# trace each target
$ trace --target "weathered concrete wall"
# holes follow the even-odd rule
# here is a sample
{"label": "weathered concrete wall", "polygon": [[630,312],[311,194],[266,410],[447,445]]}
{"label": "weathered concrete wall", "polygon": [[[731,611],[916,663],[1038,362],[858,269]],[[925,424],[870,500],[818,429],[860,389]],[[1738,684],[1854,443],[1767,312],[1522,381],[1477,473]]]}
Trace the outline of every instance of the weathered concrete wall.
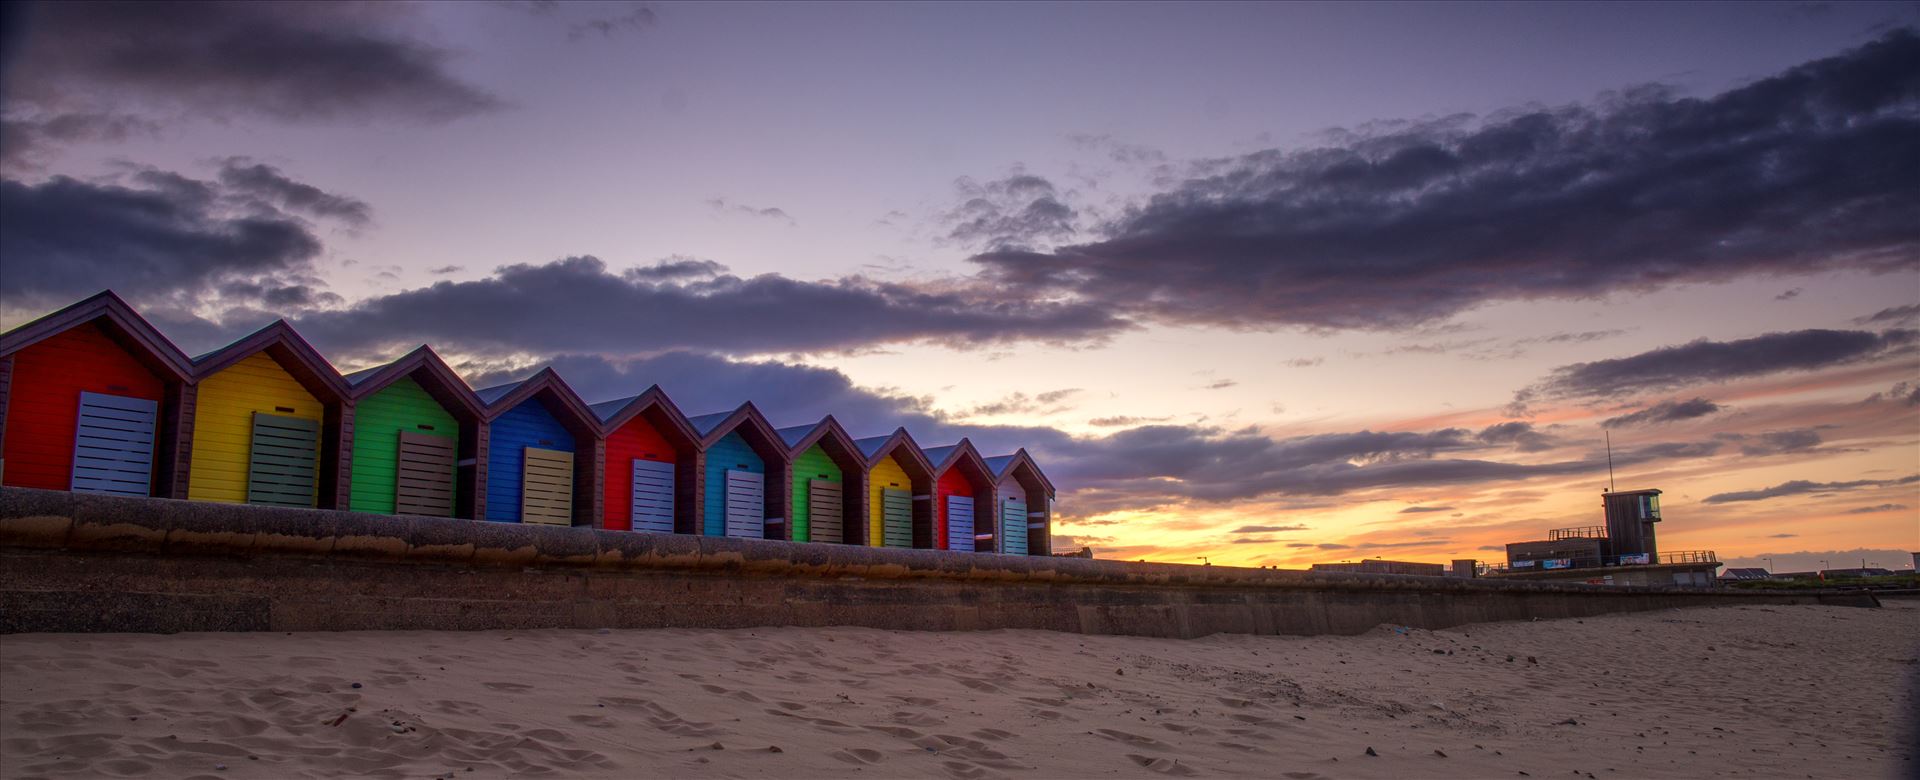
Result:
{"label": "weathered concrete wall", "polygon": [[1878,604],[1865,594],[1700,591],[1304,572],[887,549],[619,532],[105,496],[0,488],[0,632],[89,631],[303,630],[815,626],[842,625],[925,630],[1043,629],[1085,633],[1193,637],[1221,632],[1271,634],[1354,634],[1383,623],[1435,628],[1487,621],[1570,617],[1688,606],[1761,603]]}

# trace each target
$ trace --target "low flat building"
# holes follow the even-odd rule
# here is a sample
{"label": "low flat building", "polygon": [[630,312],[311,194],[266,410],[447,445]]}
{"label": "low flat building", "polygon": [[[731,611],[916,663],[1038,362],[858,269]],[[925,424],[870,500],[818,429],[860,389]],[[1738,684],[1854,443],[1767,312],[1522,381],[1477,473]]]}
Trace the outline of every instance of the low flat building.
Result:
{"label": "low flat building", "polygon": [[1319,563],[1311,565],[1310,571],[1325,572],[1363,573],[1426,576],[1446,576],[1446,564],[1396,561],[1377,559],[1369,559],[1357,562]]}
{"label": "low flat building", "polygon": [[1716,561],[1689,561],[1685,562],[1635,565],[1533,570],[1493,569],[1482,576],[1498,579],[1516,579],[1578,582],[1587,584],[1625,586],[1712,587],[1716,585],[1716,570],[1722,565]]}

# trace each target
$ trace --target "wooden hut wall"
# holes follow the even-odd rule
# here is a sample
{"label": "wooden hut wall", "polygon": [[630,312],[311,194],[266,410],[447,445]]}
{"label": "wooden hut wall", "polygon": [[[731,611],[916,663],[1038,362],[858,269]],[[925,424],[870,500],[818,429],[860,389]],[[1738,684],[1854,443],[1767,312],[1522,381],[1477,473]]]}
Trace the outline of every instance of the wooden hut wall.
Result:
{"label": "wooden hut wall", "polygon": [[[461,447],[461,423],[412,377],[402,377],[355,404],[349,507],[354,511],[393,514],[399,509],[402,479],[402,454],[406,456],[408,506],[411,514],[452,514],[457,455]],[[439,495],[442,476],[447,506],[445,513],[424,509],[428,505],[438,505],[425,494]],[[446,474],[414,474],[418,470],[430,468],[437,473],[439,460],[446,460]],[[444,439],[443,447],[436,447],[434,442],[420,441],[421,437]]]}
{"label": "wooden hut wall", "polygon": [[[295,504],[305,471],[311,470],[313,485],[305,505],[318,506],[321,493],[321,429],[329,410],[264,349],[198,381],[197,385],[187,497],[191,499],[236,503],[255,503]],[[304,447],[305,431],[312,431],[311,451]],[[271,447],[255,447],[257,441],[279,442]],[[310,461],[310,468],[303,468],[300,461]]]}
{"label": "wooden hut wall", "polygon": [[[870,547],[912,547],[912,509],[914,486],[908,472],[890,454],[873,467],[868,474],[868,495],[869,517],[868,538]],[[901,510],[899,502],[901,493],[905,495],[907,509],[906,530],[902,535],[899,514]]]}
{"label": "wooden hut wall", "polygon": [[[611,530],[644,530],[673,533],[680,510],[677,498],[680,492],[677,464],[683,455],[643,414],[637,414],[606,438],[604,528]],[[641,522],[636,526],[634,513],[636,488],[641,502]],[[635,460],[644,462],[636,472]],[[660,464],[654,468],[643,464]]]}
{"label": "wooden hut wall", "polygon": [[529,398],[499,415],[489,424],[488,466],[486,477],[486,520],[501,522],[521,522],[525,472],[528,466],[527,448],[577,454],[576,438],[538,396]]}
{"label": "wooden hut wall", "polygon": [[[768,469],[764,460],[736,429],[727,434],[708,448],[705,455],[706,465],[703,515],[704,521],[703,535],[712,536],[748,535],[752,538],[764,538],[764,527],[759,535],[750,535],[742,523],[751,519],[764,525],[766,518],[764,503],[766,492],[770,486],[766,484]],[[753,479],[745,474],[758,474],[761,505],[752,507],[749,490],[744,485]],[[731,507],[736,520],[729,533],[729,511]],[[736,472],[739,476],[733,476],[731,496],[729,472]]]}
{"label": "wooden hut wall", "polygon": [[[168,382],[125,348],[99,322],[89,322],[41,340],[12,355],[4,446],[0,451],[0,482],[10,486],[154,495],[165,485],[166,475],[155,473],[162,430],[161,411],[168,398]],[[90,394],[83,409],[82,394]]]}
{"label": "wooden hut wall", "polygon": [[[963,457],[941,474],[936,484],[934,506],[937,549],[973,552],[978,549],[975,536],[992,532],[994,499],[990,476],[974,468],[977,461]],[[972,511],[968,530],[958,535],[953,533],[951,514],[955,506],[954,497],[966,499],[962,503]]]}
{"label": "wooden hut wall", "polygon": [[[844,490],[844,474],[841,468],[820,444],[815,444],[795,459],[791,467],[792,481],[792,504],[790,517],[793,525],[793,541],[815,541],[841,543],[844,539],[842,508],[847,497]],[[817,491],[824,503],[832,503],[823,526],[832,532],[818,539],[813,538],[814,515],[813,498]],[[824,484],[816,491],[815,482],[830,483],[830,487]],[[836,495],[839,499],[838,504],[831,501]]]}

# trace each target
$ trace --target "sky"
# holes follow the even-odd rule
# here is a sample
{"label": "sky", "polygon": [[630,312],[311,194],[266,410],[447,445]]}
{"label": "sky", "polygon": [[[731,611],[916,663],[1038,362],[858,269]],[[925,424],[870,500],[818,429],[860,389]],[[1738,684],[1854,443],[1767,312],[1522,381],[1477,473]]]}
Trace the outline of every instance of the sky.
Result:
{"label": "sky", "polygon": [[1504,544],[1600,521],[1600,490],[1664,489],[1661,550],[1713,550],[1734,566],[1908,565],[1920,542],[1920,57],[1920,5],[1863,3],[1247,4],[355,3],[7,4],[0,66],[0,325],[8,328],[109,287],[193,354],[285,317],[344,372],[375,365],[429,342],[479,388],[552,366],[591,402],[662,386],[689,415],[754,402],[782,427],[833,414],[857,436],[906,427],[927,447],[967,437],[991,455],[1026,446],[1058,488],[1055,546],[1111,558],[1291,567],[1360,558],[1502,560]]}

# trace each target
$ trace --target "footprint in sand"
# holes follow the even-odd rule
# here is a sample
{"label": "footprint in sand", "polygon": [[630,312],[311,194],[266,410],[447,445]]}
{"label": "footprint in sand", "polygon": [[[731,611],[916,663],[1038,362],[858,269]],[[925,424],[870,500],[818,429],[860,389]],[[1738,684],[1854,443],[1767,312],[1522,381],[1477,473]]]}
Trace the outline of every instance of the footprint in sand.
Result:
{"label": "footprint in sand", "polygon": [[970,733],[971,735],[983,740],[1001,740],[1014,736],[1014,733],[992,728],[984,728]]}
{"label": "footprint in sand", "polygon": [[483,687],[492,690],[513,693],[519,693],[532,690],[532,686],[523,684],[507,682],[482,682]]}
{"label": "footprint in sand", "polygon": [[1171,751],[1171,747],[1152,738],[1114,729],[1099,729],[1095,733],[1101,736],[1135,746],[1147,747],[1158,750],[1167,750]]}
{"label": "footprint in sand", "polygon": [[829,754],[832,758],[848,763],[862,765],[871,765],[880,762],[884,757],[882,753],[875,750],[860,748],[835,751]]}
{"label": "footprint in sand", "polygon": [[921,732],[909,728],[880,725],[870,725],[865,727],[868,730],[887,734],[898,738],[911,740],[924,736]]}
{"label": "footprint in sand", "polygon": [[960,761],[947,761],[942,763],[945,775],[960,780],[976,780],[980,778],[995,777],[1000,775],[979,766]]}
{"label": "footprint in sand", "polygon": [[1197,774],[1196,770],[1173,759],[1152,757],[1136,754],[1127,754],[1127,757],[1142,767],[1158,773],[1176,776],[1189,776]]}

